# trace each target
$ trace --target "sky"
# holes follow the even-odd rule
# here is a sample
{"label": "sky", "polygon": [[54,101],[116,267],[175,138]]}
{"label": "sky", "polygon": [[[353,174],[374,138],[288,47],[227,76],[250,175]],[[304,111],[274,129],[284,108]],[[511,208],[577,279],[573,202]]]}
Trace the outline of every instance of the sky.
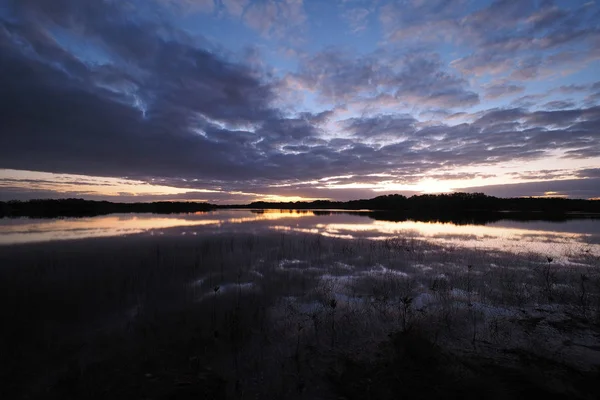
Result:
{"label": "sky", "polygon": [[74,197],[126,202],[167,200],[242,203],[254,201],[349,200],[394,193],[407,195],[458,191],[479,192],[502,197],[533,196],[600,198],[600,5],[593,1],[553,0],[0,0],[0,200]]}

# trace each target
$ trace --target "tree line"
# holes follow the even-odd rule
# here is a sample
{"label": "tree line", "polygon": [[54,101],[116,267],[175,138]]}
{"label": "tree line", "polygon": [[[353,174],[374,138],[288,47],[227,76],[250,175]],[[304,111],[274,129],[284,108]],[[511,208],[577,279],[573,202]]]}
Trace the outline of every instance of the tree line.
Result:
{"label": "tree line", "polygon": [[25,201],[16,201],[0,202],[0,217],[38,217],[42,218],[61,217],[74,217],[95,216],[116,213],[155,213],[159,214],[174,213],[187,213],[203,211],[209,211],[217,207],[209,203],[187,202],[163,202],[141,203],[116,203],[105,201],[97,201],[69,198],[67,199],[40,199]]}
{"label": "tree line", "polygon": [[427,194],[408,197],[397,194],[380,196],[370,199],[343,201],[318,200],[309,202],[255,202],[239,205],[217,205],[208,203],[192,202],[113,203],[106,201],[97,201],[78,199],[46,199],[0,202],[0,217],[57,217],[62,216],[69,217],[102,215],[114,213],[188,213],[233,208],[258,209],[302,209],[323,210],[330,209],[353,210],[368,210],[385,212],[387,218],[403,218],[407,215],[425,218],[436,217],[456,219],[466,215],[484,214],[519,213],[526,215],[534,213],[556,216],[557,221],[561,219],[561,215],[577,213],[600,213],[600,200],[569,199],[561,198],[500,198],[479,193],[458,193],[447,194]]}
{"label": "tree line", "polygon": [[445,213],[486,211],[487,212],[531,212],[554,213],[600,213],[600,200],[594,200],[557,198],[500,198],[479,193],[467,193],[457,192],[449,194],[432,194],[416,195],[409,197],[397,194],[379,196],[371,199],[353,200],[345,202],[322,200],[307,202],[274,203],[270,202],[254,202],[248,205],[228,206],[238,208],[269,208],[292,209],[325,209],[372,210],[420,213]]}

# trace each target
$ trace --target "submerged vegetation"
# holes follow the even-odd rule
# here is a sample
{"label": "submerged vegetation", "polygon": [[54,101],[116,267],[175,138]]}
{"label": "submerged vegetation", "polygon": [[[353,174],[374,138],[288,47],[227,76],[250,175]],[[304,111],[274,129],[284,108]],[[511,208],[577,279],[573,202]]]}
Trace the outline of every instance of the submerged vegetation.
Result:
{"label": "submerged vegetation", "polygon": [[541,395],[550,398],[597,398],[600,358],[600,255],[581,244],[558,256],[438,246],[418,239],[400,237],[384,240],[342,240],[313,235],[277,234],[231,234],[202,237],[113,238],[0,247],[0,311],[4,317],[0,335],[0,398],[268,398],[394,399],[399,398],[522,398]]}

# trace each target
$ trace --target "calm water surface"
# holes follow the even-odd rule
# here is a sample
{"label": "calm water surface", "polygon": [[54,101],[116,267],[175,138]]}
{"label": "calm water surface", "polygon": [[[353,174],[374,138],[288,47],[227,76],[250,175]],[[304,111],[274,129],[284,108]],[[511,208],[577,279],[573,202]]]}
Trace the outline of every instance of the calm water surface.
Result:
{"label": "calm water surface", "polygon": [[527,222],[504,220],[483,225],[459,225],[451,223],[409,221],[396,222],[373,219],[369,213],[286,210],[219,210],[205,213],[160,215],[154,214],[116,214],[85,218],[40,219],[18,218],[0,219],[0,245],[6,245],[48,241],[131,235],[200,235],[222,233],[254,233],[281,232],[319,234],[325,236],[352,239],[360,238],[367,239],[409,238],[423,239],[446,245],[501,249],[512,251],[532,251],[558,255],[571,251],[586,251],[600,254],[600,220],[583,219],[560,222],[531,221]]}

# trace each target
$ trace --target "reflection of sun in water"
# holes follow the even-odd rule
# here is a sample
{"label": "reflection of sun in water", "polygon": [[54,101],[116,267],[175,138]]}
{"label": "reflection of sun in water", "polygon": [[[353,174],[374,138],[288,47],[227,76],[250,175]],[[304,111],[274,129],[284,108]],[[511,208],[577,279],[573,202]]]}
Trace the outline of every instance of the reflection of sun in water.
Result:
{"label": "reflection of sun in water", "polygon": [[72,218],[52,220],[23,220],[15,224],[0,224],[0,244],[21,243],[84,238],[117,236],[178,227],[211,226],[219,227],[225,224],[239,224],[257,221],[264,221],[315,216],[312,211],[296,210],[262,210],[258,212],[246,211],[251,215],[238,218],[239,211],[235,211],[216,213],[207,213],[201,212],[190,214],[181,214],[173,216],[124,214],[116,214],[105,216],[86,218]]}
{"label": "reflection of sun in water", "polygon": [[[396,222],[386,221],[372,221],[368,223],[317,223],[311,228],[302,227],[274,226],[273,229],[303,233],[318,233],[325,236],[347,239],[360,238],[379,240],[393,238],[409,238],[422,239],[437,243],[462,247],[512,251],[531,251],[561,257],[575,245],[585,243],[592,235],[582,233],[556,232],[546,230],[479,225],[456,225],[449,223],[444,223],[409,221]],[[587,246],[600,253],[600,244],[587,245]]]}
{"label": "reflection of sun in water", "polygon": [[[343,239],[363,238],[376,240],[394,238],[421,239],[437,243],[463,247],[517,251],[532,251],[562,256],[568,247],[589,241],[591,234],[535,229],[528,229],[526,224],[521,227],[509,227],[490,225],[456,225],[449,223],[406,221],[397,222],[376,220],[348,212],[319,215],[309,210],[222,210],[204,213],[165,215],[139,214],[117,214],[88,218],[71,218],[55,220],[11,219],[0,220],[0,244],[21,243],[84,238],[118,236],[147,232],[166,233],[168,228],[186,227],[180,234],[196,235],[215,230],[226,233],[234,226],[243,226],[233,230],[242,231],[247,227],[255,230],[257,226],[262,232],[283,231],[292,233],[315,234]],[[585,245],[596,253],[600,253],[600,244]]]}

